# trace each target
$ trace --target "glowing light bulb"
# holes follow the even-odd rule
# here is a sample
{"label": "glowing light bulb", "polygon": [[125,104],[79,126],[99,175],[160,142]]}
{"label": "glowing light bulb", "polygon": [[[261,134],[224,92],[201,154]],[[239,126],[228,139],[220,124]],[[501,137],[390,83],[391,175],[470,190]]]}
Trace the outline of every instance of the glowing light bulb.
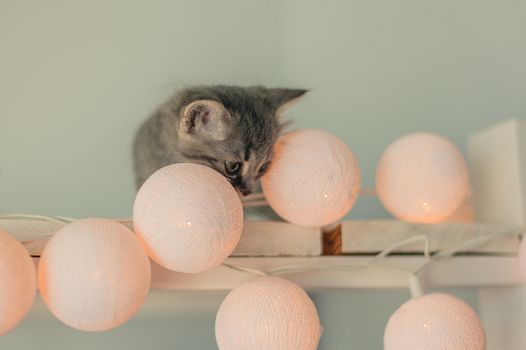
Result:
{"label": "glowing light bulb", "polygon": [[405,136],[392,143],[384,152],[378,163],[376,174],[376,191],[381,202],[390,213],[401,220],[420,223],[437,223],[446,220],[458,209],[469,192],[469,183],[467,167],[463,156],[451,142],[437,135],[426,133],[418,133]]}
{"label": "glowing light bulb", "polygon": [[304,290],[295,284],[282,278],[266,276],[256,278],[232,290],[223,301],[217,313],[215,327],[215,333],[218,346],[220,350],[259,350],[263,349],[282,350],[300,349],[305,350],[316,350],[321,334],[321,327],[315,306]]}
{"label": "glowing light bulb", "polygon": [[262,187],[267,201],[276,213],[286,220],[302,226],[322,226],[332,224],[347,214],[353,206],[358,196],[360,185],[360,171],[357,160],[347,145],[334,135],[320,130],[306,129],[289,133],[280,137],[274,148],[275,155],[268,171],[262,178]]}
{"label": "glowing light bulb", "polygon": [[232,253],[241,236],[243,224],[243,211],[240,199],[233,187],[221,174],[210,168],[199,164],[179,163],[158,170],[140,188],[135,201],[133,218],[135,231],[151,258],[167,269],[187,273],[203,272],[220,264]]}
{"label": "glowing light bulb", "polygon": [[434,293],[411,299],[398,308],[388,321],[384,334],[384,350],[406,350],[410,349],[429,350],[454,349],[484,350],[486,345],[485,333],[481,323],[476,314],[471,307],[458,298],[446,294]]}
{"label": "glowing light bulb", "polygon": [[147,255],[131,230],[119,223],[104,219],[83,219],[67,225],[54,235],[47,244],[41,256],[38,273],[38,281],[41,294],[50,311],[62,322],[77,329],[87,331],[104,331],[117,327],[133,317],[143,303],[149,291],[151,274],[150,262]]}
{"label": "glowing light bulb", "polygon": [[0,229],[0,335],[3,335],[16,327],[26,315],[29,311],[32,305],[36,291],[36,273],[34,264],[26,249],[18,240],[11,236],[6,232]]}

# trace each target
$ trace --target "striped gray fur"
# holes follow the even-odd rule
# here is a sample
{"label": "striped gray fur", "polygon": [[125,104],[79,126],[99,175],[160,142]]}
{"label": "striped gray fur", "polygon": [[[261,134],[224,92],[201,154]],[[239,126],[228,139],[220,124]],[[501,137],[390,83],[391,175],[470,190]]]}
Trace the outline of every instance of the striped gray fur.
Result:
{"label": "striped gray fur", "polygon": [[284,108],[308,91],[301,89],[267,88],[259,86],[242,87],[234,86],[217,85],[188,87],[179,91],[161,106],[140,126],[134,141],[134,163],[137,188],[141,185],[151,174],[162,167],[175,163],[188,162],[201,164],[211,167],[225,176],[240,194],[246,195],[254,191],[258,180],[265,172],[272,158],[273,147],[285,123],[280,116]]}

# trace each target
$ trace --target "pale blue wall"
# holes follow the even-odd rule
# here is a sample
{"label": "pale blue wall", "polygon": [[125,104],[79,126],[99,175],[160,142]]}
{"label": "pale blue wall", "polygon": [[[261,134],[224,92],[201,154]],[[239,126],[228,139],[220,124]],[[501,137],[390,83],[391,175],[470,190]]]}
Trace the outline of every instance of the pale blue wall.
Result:
{"label": "pale blue wall", "polygon": [[237,1],[58,1],[15,1],[0,0],[0,199],[0,211],[41,213],[54,215],[123,217],[130,216],[134,193],[131,159],[131,144],[133,135],[139,123],[178,87],[184,84],[220,82],[242,84],[273,82],[273,76],[282,74],[277,36],[280,27],[275,2]]}
{"label": "pale blue wall", "polygon": [[[412,131],[429,130],[448,136],[462,149],[466,133],[499,120],[526,115],[526,2],[511,0],[493,1],[459,0],[427,1],[412,0],[282,1],[233,0],[229,1],[34,1],[0,0],[0,211],[73,216],[130,216],[134,192],[131,170],[130,143],[137,124],[176,88],[184,84],[202,83],[265,84],[312,88],[311,95],[289,113],[299,127],[316,127],[332,131],[344,139],[359,157],[365,185],[372,186],[375,164],[385,146],[396,137]],[[213,316],[221,297],[185,295],[181,300],[190,307],[175,311],[171,321],[138,319],[118,330],[98,336],[78,333],[34,315],[18,330],[0,341],[0,348],[81,348],[113,348],[118,340],[129,349],[141,349],[152,343],[152,348],[213,349]],[[348,292],[314,294],[326,331],[320,349],[380,349],[382,331],[387,317],[407,296],[407,292]],[[361,199],[349,216],[357,219],[387,216],[375,199]],[[192,310],[206,300],[209,305],[198,312]],[[472,290],[461,295],[468,300],[474,300]]]}
{"label": "pale blue wall", "polygon": [[[0,339],[0,349],[21,349],[64,350],[68,349],[83,350],[111,350],[115,349],[138,350],[150,349],[155,350],[202,350],[217,349],[214,338],[214,324],[215,314],[225,294],[211,293],[200,293],[192,294],[177,292],[171,292],[160,300],[148,298],[143,310],[132,320],[113,331],[101,333],[88,333],[75,330],[64,325],[48,314],[42,301],[38,299],[30,315],[21,326]],[[373,350],[382,348],[384,324],[397,307],[409,298],[408,291],[377,291],[353,290],[351,291],[334,291],[311,294],[319,312],[322,325],[324,330],[319,350]],[[472,290],[459,290],[447,290],[475,306],[476,295]]]}
{"label": "pale blue wall", "polygon": [[[465,138],[469,132],[504,119],[526,116],[526,1],[508,0],[498,1],[456,0],[434,1],[406,0],[337,0],[322,2],[290,0],[284,1],[280,14],[286,29],[280,39],[285,50],[286,84],[312,87],[312,95],[290,113],[302,127],[322,127],[342,137],[357,155],[364,174],[363,181],[365,186],[373,186],[376,163],[385,147],[396,138],[413,131],[430,131],[439,133],[449,138],[463,150]],[[385,215],[378,201],[363,197],[349,215],[354,218],[371,218]]]}

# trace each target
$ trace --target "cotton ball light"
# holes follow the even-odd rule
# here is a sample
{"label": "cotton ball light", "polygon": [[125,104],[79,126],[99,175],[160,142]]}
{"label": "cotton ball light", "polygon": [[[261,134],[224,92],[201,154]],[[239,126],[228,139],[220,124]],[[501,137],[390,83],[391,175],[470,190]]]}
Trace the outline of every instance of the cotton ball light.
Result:
{"label": "cotton ball light", "polygon": [[0,336],[5,334],[17,326],[29,311],[32,305],[36,291],[36,275],[35,266],[27,251],[21,243],[6,232],[0,229]]}
{"label": "cotton ball light", "polygon": [[84,219],[66,225],[50,239],[41,256],[38,274],[38,282],[43,299],[52,313],[65,324],[83,331],[105,331],[121,325],[132,317],[142,305],[149,291],[151,275],[150,263],[147,255],[131,230],[119,223],[104,219]]}
{"label": "cotton ball light", "polygon": [[216,316],[215,327],[215,332],[217,344],[220,350],[316,350],[321,334],[321,326],[315,306],[303,289],[291,282],[279,277],[264,276],[256,278],[233,289],[226,297],[220,306]]}
{"label": "cotton ball light", "polygon": [[384,350],[405,350],[409,349],[430,350],[484,350],[486,345],[485,333],[480,321],[476,314],[469,305],[457,298],[446,294],[435,293],[412,299],[403,304],[389,319],[384,334]]}
{"label": "cotton ball light", "polygon": [[387,210],[394,216],[405,221],[420,223],[439,223],[451,216],[459,207],[469,192],[469,183],[467,166],[463,157],[456,147],[449,141],[442,137],[428,133],[415,133],[403,137],[390,144],[381,157],[377,167],[376,176],[376,189],[379,199]]}
{"label": "cotton ball light", "polygon": [[179,163],[162,168],[153,174],[140,188],[135,201],[133,218],[135,231],[142,242],[151,258],[161,265],[171,270],[187,273],[198,273],[219,265],[232,253],[240,238],[243,225],[243,211],[241,202],[237,193],[233,187],[222,175],[208,167],[202,165],[186,163]]}
{"label": "cotton ball light", "polygon": [[274,149],[274,156],[269,170],[262,178],[262,187],[266,200],[275,212],[287,221],[304,226],[322,226],[334,223],[348,213],[353,206],[358,196],[360,187],[360,172],[358,162],[350,149],[337,137],[324,131],[312,129],[306,129],[285,134],[278,139]]}

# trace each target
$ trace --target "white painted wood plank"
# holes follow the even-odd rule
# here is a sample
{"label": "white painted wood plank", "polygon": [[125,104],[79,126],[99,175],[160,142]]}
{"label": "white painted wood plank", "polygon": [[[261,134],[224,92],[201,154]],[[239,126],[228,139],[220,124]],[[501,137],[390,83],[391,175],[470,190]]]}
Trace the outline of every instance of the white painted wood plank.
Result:
{"label": "white painted wood plank", "polygon": [[31,218],[23,219],[0,219],[0,229],[4,230],[24,243],[24,245],[31,255],[40,255],[48,240],[59,230],[66,224],[54,221],[49,221],[41,219],[29,219]]}
{"label": "white painted wood plank", "polygon": [[[428,236],[430,251],[434,251],[454,247],[473,238],[488,235],[498,235],[495,239],[484,244],[468,250],[469,252],[500,253],[516,254],[518,248],[519,240],[517,235],[503,235],[514,228],[504,225],[497,225],[477,223],[463,223],[459,222],[428,225],[429,224],[416,224],[393,220],[368,220],[366,221],[346,221],[342,223],[342,250],[344,254],[361,253],[372,253],[381,251],[402,240],[419,235]],[[413,243],[396,249],[395,252],[423,252],[423,243]]]}
{"label": "white painted wood plank", "polygon": [[[474,133],[468,138],[467,146],[473,191],[476,217],[478,221],[504,224],[516,227],[520,227],[526,225],[526,120],[517,119],[507,121]],[[526,336],[522,328],[526,321],[526,290],[524,286],[508,286],[504,288],[490,285],[478,290],[478,312],[485,329],[488,341],[487,350],[521,350],[525,348]],[[498,267],[494,266],[487,266],[490,273]]]}
{"label": "white painted wood plank", "polygon": [[522,119],[513,119],[473,133],[467,140],[467,151],[471,176],[471,182],[474,196],[475,216],[477,221],[521,226],[525,225],[526,209],[526,120]]}
{"label": "white painted wood plank", "polygon": [[262,221],[245,221],[242,237],[232,255],[233,256],[318,256],[322,254],[322,238],[321,229],[317,228],[303,227],[284,222]]}
{"label": "white painted wood plank", "polygon": [[[504,233],[511,228],[506,226],[474,223],[447,223],[434,225],[414,224],[402,222],[395,220],[371,220],[369,221],[347,221],[342,223],[342,249],[344,253],[372,253],[380,251],[401,240],[417,235],[428,235],[430,243],[431,251],[452,247],[459,243],[479,235]],[[321,233],[319,229],[302,227],[287,223],[263,221],[246,221],[244,232],[238,246],[231,256],[313,256],[320,255],[322,250]],[[33,219],[0,219],[0,227],[6,230],[19,239],[26,242],[26,246],[32,255],[39,255],[48,239],[65,224],[60,223]],[[476,252],[497,253],[516,253],[518,245],[518,237],[507,235],[468,251]],[[397,252],[423,252],[423,245],[417,243],[396,249]],[[124,223],[131,227],[131,222],[125,220]]]}
{"label": "white painted wood plank", "polygon": [[[303,227],[287,223],[266,221],[245,221],[242,237],[232,256],[316,256],[322,254],[322,246],[321,229],[315,228]],[[32,255],[40,255],[48,240],[61,228],[66,224],[63,223],[38,219],[0,219],[0,227],[24,242],[25,246]],[[120,220],[131,229],[134,224],[129,220]]]}

